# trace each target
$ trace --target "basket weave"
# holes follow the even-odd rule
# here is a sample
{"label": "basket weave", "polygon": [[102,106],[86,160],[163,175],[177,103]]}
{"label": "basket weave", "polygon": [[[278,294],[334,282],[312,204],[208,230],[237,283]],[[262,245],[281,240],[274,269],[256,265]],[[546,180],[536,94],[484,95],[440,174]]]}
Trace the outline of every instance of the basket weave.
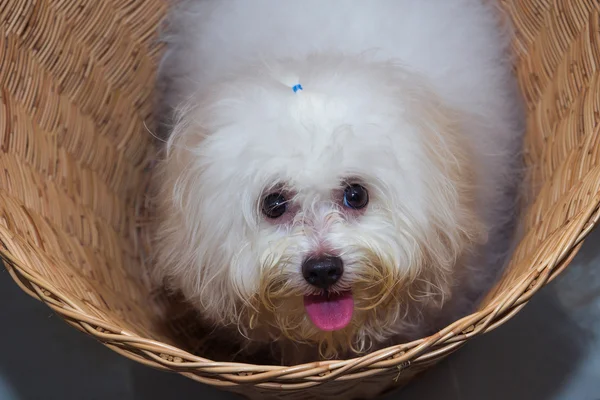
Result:
{"label": "basket weave", "polygon": [[143,238],[143,213],[149,160],[152,155],[151,139],[143,124],[151,119],[151,94],[156,64],[162,50],[155,44],[155,30],[167,7],[167,0],[46,0],[0,0],[0,253],[11,276],[28,293],[44,302],[74,327],[97,338],[119,354],[153,367],[178,372],[195,380],[260,399],[369,398],[403,384],[413,376],[465,344],[470,338],[494,329],[516,314],[539,289],[564,270],[600,217],[600,3],[596,0],[506,0],[501,3],[517,28],[513,47],[518,59],[516,70],[528,109],[528,130],[525,143],[527,165],[531,167],[534,197],[522,220],[526,232],[506,273],[478,311],[433,336],[350,360],[321,362],[290,367],[266,366],[213,361],[191,354],[153,323],[154,309],[148,306],[149,290],[140,275],[142,268],[138,238]]}

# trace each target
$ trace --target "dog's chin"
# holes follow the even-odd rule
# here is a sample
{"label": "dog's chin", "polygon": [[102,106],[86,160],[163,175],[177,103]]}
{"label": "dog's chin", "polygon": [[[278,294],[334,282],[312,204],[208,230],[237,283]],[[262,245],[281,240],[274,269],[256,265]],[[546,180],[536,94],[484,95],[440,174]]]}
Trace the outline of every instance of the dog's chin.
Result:
{"label": "dog's chin", "polygon": [[399,276],[394,273],[386,273],[386,268],[373,268],[370,276],[350,282],[344,282],[338,289],[334,288],[329,291],[315,291],[302,284],[292,285],[289,282],[294,280],[281,274],[273,274],[266,282],[259,295],[254,298],[248,310],[245,330],[249,338],[256,341],[304,344],[318,349],[320,357],[328,359],[364,353],[390,340],[416,328],[420,323],[423,312],[427,307],[436,305],[436,295],[431,293],[422,294],[418,279]]}
{"label": "dog's chin", "polygon": [[276,301],[274,309],[263,308],[250,317],[250,326],[251,338],[259,341],[268,340],[284,343],[289,342],[318,348],[320,357],[325,358],[331,358],[354,351],[360,351],[356,345],[356,339],[360,334],[360,326],[356,325],[357,320],[363,319],[363,311],[355,309],[354,295],[350,292],[300,296]]}
{"label": "dog's chin", "polygon": [[360,301],[360,294],[349,291],[339,293],[303,296],[278,300],[275,309],[268,310],[264,308],[259,312],[252,315],[250,325],[251,338],[259,340],[267,340],[275,342],[302,344],[318,349],[320,357],[328,359],[367,352],[373,345],[386,340],[386,330],[393,328],[392,323],[401,312],[400,307],[391,307],[384,305],[374,308],[365,306],[366,301]]}

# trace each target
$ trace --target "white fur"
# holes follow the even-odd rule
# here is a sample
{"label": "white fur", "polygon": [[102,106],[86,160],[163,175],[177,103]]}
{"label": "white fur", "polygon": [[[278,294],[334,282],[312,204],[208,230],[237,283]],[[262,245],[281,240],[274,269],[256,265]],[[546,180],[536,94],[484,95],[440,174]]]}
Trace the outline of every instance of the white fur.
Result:
{"label": "white fur", "polygon": [[[186,0],[173,7],[164,37],[168,45],[159,76],[159,108],[167,141],[164,160],[160,165],[160,222],[157,240],[156,276],[178,289],[213,323],[234,328],[252,341],[288,340],[323,345],[330,356],[345,346],[359,352],[403,338],[415,338],[469,310],[497,273],[509,251],[522,127],[520,105],[507,51],[508,36],[501,27],[496,8],[483,0],[374,0],[370,1],[314,0],[239,0],[217,1]],[[315,329],[308,320],[298,299],[314,290],[301,278],[301,260],[320,250],[341,255],[345,269],[339,290],[352,288],[356,299],[368,293],[369,268],[379,269],[380,305],[369,311],[357,310],[351,329],[329,335]],[[260,201],[274,187],[283,187],[293,194],[289,215],[274,223],[261,216]],[[370,201],[365,213],[351,213],[340,205],[339,190],[345,180],[357,180],[369,189]],[[266,284],[275,282],[278,294],[267,293]],[[304,90],[294,94],[291,87],[300,82]]]}

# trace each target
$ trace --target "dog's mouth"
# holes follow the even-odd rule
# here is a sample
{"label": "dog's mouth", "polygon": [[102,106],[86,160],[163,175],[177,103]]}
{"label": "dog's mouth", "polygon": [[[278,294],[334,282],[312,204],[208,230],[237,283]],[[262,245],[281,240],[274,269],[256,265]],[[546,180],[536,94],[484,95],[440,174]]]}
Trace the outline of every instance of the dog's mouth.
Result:
{"label": "dog's mouth", "polygon": [[336,331],[345,328],[350,322],[352,318],[354,307],[354,302],[352,294],[350,291],[339,293],[332,293],[330,292],[317,295],[312,295],[304,296],[304,306],[307,314],[314,325],[319,329],[323,331]]}

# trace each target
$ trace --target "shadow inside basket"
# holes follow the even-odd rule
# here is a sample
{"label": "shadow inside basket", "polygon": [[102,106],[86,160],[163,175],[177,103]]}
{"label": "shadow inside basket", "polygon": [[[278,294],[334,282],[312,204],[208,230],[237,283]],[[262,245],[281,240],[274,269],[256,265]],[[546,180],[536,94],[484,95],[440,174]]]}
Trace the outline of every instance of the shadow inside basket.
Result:
{"label": "shadow inside basket", "polygon": [[181,294],[168,293],[164,288],[155,291],[153,297],[162,303],[162,312],[165,318],[158,318],[155,323],[157,331],[162,332],[179,348],[199,357],[215,361],[273,365],[280,365],[275,358],[264,352],[254,353],[249,354],[245,352],[238,338],[234,337],[230,330],[212,326],[203,320],[198,310],[187,303]]}

